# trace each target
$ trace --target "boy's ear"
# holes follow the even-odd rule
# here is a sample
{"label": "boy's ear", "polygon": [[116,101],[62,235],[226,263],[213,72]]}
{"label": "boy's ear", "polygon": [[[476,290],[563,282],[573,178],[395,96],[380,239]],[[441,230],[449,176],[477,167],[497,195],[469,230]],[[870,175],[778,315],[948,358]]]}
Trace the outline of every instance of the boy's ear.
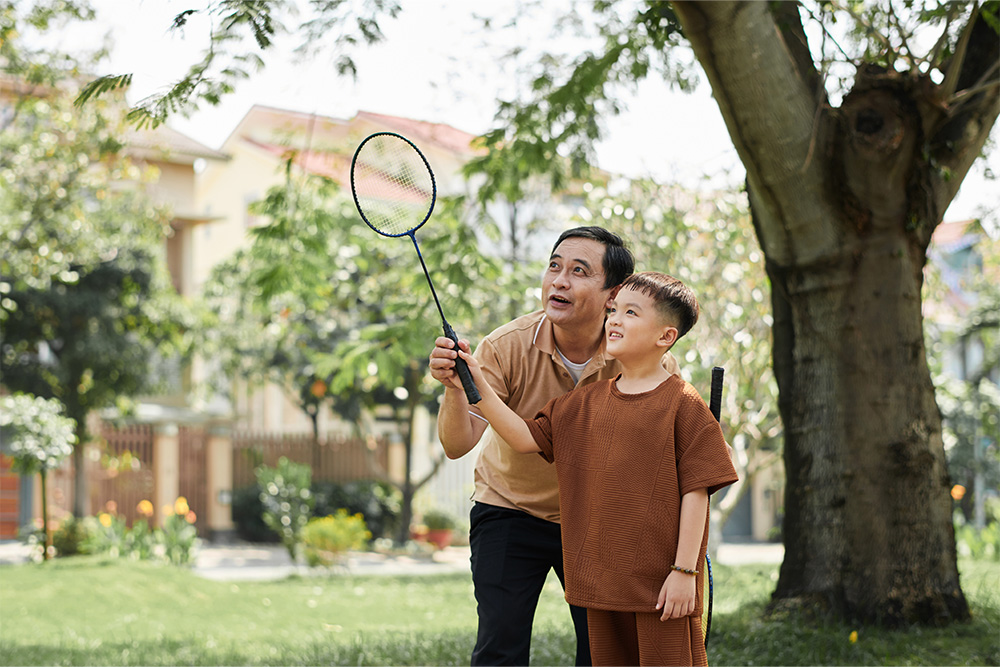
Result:
{"label": "boy's ear", "polygon": [[669,349],[675,343],[678,338],[678,328],[671,326],[667,326],[663,328],[660,338],[657,341],[657,345]]}

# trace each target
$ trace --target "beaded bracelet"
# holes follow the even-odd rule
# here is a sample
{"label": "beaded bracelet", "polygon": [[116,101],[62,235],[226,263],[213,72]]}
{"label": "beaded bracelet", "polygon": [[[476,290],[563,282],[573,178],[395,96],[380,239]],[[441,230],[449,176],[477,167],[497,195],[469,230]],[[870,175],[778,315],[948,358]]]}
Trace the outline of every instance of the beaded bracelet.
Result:
{"label": "beaded bracelet", "polygon": [[699,574],[698,570],[688,569],[680,567],[675,564],[671,565],[671,569],[677,571],[693,576]]}

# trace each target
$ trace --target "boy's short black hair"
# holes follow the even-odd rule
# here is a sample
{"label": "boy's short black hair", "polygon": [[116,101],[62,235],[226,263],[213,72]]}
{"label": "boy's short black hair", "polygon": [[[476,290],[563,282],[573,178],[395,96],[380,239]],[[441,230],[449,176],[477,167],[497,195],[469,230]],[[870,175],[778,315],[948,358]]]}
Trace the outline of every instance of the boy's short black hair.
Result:
{"label": "boy's short black hair", "polygon": [[661,314],[678,328],[678,339],[686,334],[699,319],[699,306],[694,292],[681,281],[671,276],[657,272],[642,272],[630,276],[623,281],[622,289],[632,289],[643,293],[652,298]]}
{"label": "boy's short black hair", "polygon": [[597,226],[575,227],[563,232],[554,245],[550,255],[555,254],[557,248],[566,238],[584,238],[598,241],[606,247],[602,264],[605,275],[604,289],[609,289],[617,286],[634,271],[634,257],[620,236],[604,228]]}

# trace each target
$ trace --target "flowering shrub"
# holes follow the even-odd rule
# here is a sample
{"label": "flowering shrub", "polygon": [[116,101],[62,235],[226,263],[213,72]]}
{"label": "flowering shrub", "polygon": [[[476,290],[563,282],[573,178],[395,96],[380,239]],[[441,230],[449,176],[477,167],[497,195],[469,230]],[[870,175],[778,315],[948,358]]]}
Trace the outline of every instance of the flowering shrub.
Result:
{"label": "flowering shrub", "polygon": [[0,431],[3,435],[3,452],[14,459],[13,470],[23,474],[42,472],[57,467],[65,457],[72,453],[76,437],[74,433],[75,422],[62,414],[63,405],[54,399],[46,399],[25,394],[0,397]]}
{"label": "flowering shrub", "polygon": [[194,524],[196,520],[195,512],[191,511],[184,497],[179,497],[172,508],[165,508],[166,517],[163,522],[163,529],[159,531],[165,558],[174,565],[182,565],[190,562],[197,539],[197,532]]}
{"label": "flowering shrub", "polygon": [[84,519],[79,519],[71,515],[62,522],[52,535],[52,544],[58,556],[67,556],[87,553],[86,545],[91,539],[94,528],[91,522]]}
{"label": "flowering shrub", "polygon": [[345,551],[363,548],[371,537],[363,516],[359,513],[351,515],[344,509],[339,509],[335,515],[311,519],[301,532],[306,562],[311,567],[332,565],[340,560]]}
{"label": "flowering shrub", "polygon": [[308,465],[292,462],[285,457],[281,457],[276,468],[261,466],[254,471],[261,489],[260,498],[263,508],[263,519],[266,525],[278,534],[292,561],[297,561],[298,547],[301,540],[301,534],[309,519],[314,502],[310,488],[311,480],[311,470]]}
{"label": "flowering shrub", "polygon": [[[133,560],[161,560],[177,565],[183,565],[191,562],[197,541],[197,532],[194,524],[196,520],[195,513],[190,510],[184,497],[179,497],[174,504],[163,508],[163,528],[150,528],[147,518],[136,521],[130,530],[126,525],[124,519],[111,511],[99,513],[91,530],[86,549],[92,553],[105,553],[113,557],[121,557]],[[142,500],[137,507],[138,513],[148,518],[153,516],[153,505],[147,500]]]}
{"label": "flowering shrub", "polygon": [[54,550],[50,544],[48,525],[48,510],[46,485],[47,471],[57,467],[65,457],[72,453],[76,437],[74,431],[75,421],[63,415],[63,406],[59,401],[21,393],[0,397],[0,451],[13,458],[12,470],[25,475],[40,474],[42,508],[41,539],[35,536],[34,541],[41,542],[42,556],[47,559]]}
{"label": "flowering shrub", "polygon": [[96,517],[96,524],[93,524],[93,530],[88,538],[87,549],[90,553],[108,554],[112,557],[129,557],[131,550],[131,540],[129,536],[129,530],[125,522],[124,518],[110,512],[101,512]]}

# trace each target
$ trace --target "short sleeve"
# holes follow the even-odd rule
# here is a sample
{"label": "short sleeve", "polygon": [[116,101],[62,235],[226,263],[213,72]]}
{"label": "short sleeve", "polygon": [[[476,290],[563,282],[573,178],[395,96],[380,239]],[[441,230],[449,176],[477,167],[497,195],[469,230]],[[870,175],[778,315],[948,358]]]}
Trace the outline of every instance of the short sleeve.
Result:
{"label": "short sleeve", "polygon": [[682,398],[682,407],[677,414],[675,431],[679,486],[681,495],[700,488],[707,488],[709,495],[739,480],[732,463],[722,431],[700,396],[695,393]]}
{"label": "short sleeve", "polygon": [[506,404],[510,394],[501,359],[493,343],[488,338],[481,341],[473,355],[478,362],[487,381],[501,400]]}
{"label": "short sleeve", "polygon": [[668,351],[663,356],[661,360],[661,365],[666,371],[672,375],[679,375],[680,373],[679,365],[672,353]]}
{"label": "short sleeve", "polygon": [[534,419],[526,419],[525,421],[533,438],[541,451],[539,453],[545,460],[551,463],[555,460],[555,456],[552,436],[553,432],[552,425],[552,414],[556,403],[559,397],[550,400],[540,412],[536,415]]}

